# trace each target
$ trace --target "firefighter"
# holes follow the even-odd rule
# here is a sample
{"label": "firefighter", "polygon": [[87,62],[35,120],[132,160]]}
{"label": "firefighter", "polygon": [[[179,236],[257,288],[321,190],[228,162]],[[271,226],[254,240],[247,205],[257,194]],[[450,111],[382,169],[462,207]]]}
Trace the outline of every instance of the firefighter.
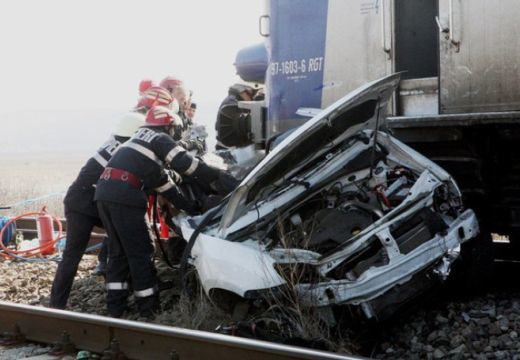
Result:
{"label": "firefighter", "polygon": [[193,123],[192,118],[187,114],[190,112],[192,92],[186,87],[183,81],[173,76],[168,76],[160,82],[160,85],[169,91],[172,96],[176,99],[179,105],[179,109],[178,114],[182,121],[182,129],[178,129],[175,134],[177,140],[183,140],[182,146],[189,151],[195,150],[198,155],[202,155],[205,151],[206,147],[205,142],[195,138],[194,139],[190,138],[191,130]]}
{"label": "firefighter", "polygon": [[180,139],[184,148],[189,151],[195,151],[198,156],[204,154],[206,148],[205,143],[203,139],[195,138],[191,137],[191,132],[194,125],[192,117],[189,116],[191,104],[190,92],[183,85],[179,85],[181,86],[176,87],[172,95],[179,103],[179,116],[181,117],[183,124],[182,130],[180,135]]}
{"label": "firefighter", "polygon": [[80,261],[89,241],[93,226],[103,226],[94,201],[95,185],[109,160],[125,141],[129,139],[133,134],[145,121],[144,112],[156,103],[170,107],[173,99],[167,90],[157,87],[152,87],[146,91],[135,109],[122,117],[114,132],[110,137],[85,164],[74,182],[70,186],[64,199],[65,214],[67,225],[67,238],[64,251],[56,272],[51,291],[50,306],[54,308],[64,309],[67,303],[74,278]]}
{"label": "firefighter", "polygon": [[[152,80],[145,79],[140,82],[139,87],[139,91],[140,97],[137,105],[134,111],[142,115],[143,117],[142,123],[144,123],[144,115],[153,104],[156,104],[168,106],[173,112],[177,113],[179,109],[177,101],[172,97],[167,95],[167,90],[159,86],[154,85]],[[98,256],[98,264],[92,274],[105,277],[108,258],[108,252],[107,241],[106,238],[103,242],[101,250]],[[134,127],[131,133],[125,138],[125,142],[138,128]],[[125,127],[126,125],[124,121],[118,125]],[[180,117],[177,123],[181,122]]]}
{"label": "firefighter", "polygon": [[158,85],[166,89],[172,94],[178,86],[184,85],[184,82],[178,78],[174,76],[166,76]]}
{"label": "firefighter", "polygon": [[[147,203],[147,196],[155,191],[170,202],[179,210],[183,210],[190,214],[198,211],[199,206],[196,202],[188,200],[166,174],[165,166],[206,186],[216,186],[220,179],[228,177],[227,175],[190,155],[171,138],[173,130],[172,122],[174,117],[171,111],[164,107],[157,106],[150,109],[147,114],[145,125],[139,129],[129,141],[125,143],[109,162],[97,184],[95,197],[100,215],[109,236],[109,258],[107,276],[107,307],[109,315],[113,317],[121,317],[125,312],[131,285],[141,317],[153,317],[160,309],[158,289],[158,281],[153,261],[154,250],[145,218]],[[237,184],[232,184],[230,190]]]}
{"label": "firefighter", "polygon": [[250,116],[249,114],[249,110],[241,109],[238,105],[239,101],[249,101],[256,100],[255,96],[258,91],[259,90],[248,84],[242,83],[236,83],[229,87],[227,96],[220,105],[217,113],[217,117],[215,125],[215,128],[217,132],[217,142],[216,146],[217,150],[225,149],[232,146],[242,146],[247,144],[241,144],[244,140],[240,139],[238,144],[234,144],[235,138],[230,144],[229,139],[222,139],[220,132],[222,124],[226,124],[225,119],[233,119],[233,121],[237,123],[241,122]]}
{"label": "firefighter", "polygon": [[160,86],[166,89],[170,92],[171,96],[176,99],[179,105],[179,110],[177,113],[183,121],[183,128],[184,126],[183,134],[188,126],[187,116],[186,118],[185,110],[188,100],[188,91],[185,86],[183,81],[173,76],[167,76],[160,82]]}
{"label": "firefighter", "polygon": [[196,114],[197,108],[197,104],[193,102],[191,102],[190,105],[190,107],[188,108],[186,113],[187,115],[193,123],[194,118]]}
{"label": "firefighter", "polygon": [[136,111],[144,115],[145,115],[150,108],[155,105],[164,106],[168,107],[173,113],[177,113],[179,110],[179,105],[176,99],[172,97],[170,93],[166,89],[161,86],[152,86],[145,90],[139,100],[135,110]]}

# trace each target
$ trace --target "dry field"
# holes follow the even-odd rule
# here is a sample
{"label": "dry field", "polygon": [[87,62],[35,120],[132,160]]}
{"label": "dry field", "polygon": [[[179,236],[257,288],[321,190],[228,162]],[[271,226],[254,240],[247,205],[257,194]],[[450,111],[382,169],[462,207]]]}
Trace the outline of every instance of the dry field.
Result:
{"label": "dry field", "polygon": [[[0,214],[13,216],[27,212],[38,211],[46,204],[50,214],[56,216],[63,216],[63,196],[71,182],[75,179],[80,169],[88,158],[89,154],[49,153],[32,153],[30,154],[1,154],[2,158],[0,170],[0,206],[16,204],[11,210],[1,210]],[[34,199],[36,201],[27,201]]]}

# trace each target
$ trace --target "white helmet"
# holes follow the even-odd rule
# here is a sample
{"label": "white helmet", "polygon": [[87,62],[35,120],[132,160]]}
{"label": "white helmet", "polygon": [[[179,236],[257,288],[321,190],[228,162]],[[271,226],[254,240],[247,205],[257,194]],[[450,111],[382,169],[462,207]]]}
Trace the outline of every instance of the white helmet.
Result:
{"label": "white helmet", "polygon": [[255,83],[243,81],[239,80],[229,88],[229,93],[230,93],[234,95],[238,95],[244,91],[248,92],[252,96],[260,89],[259,85]]}
{"label": "white helmet", "polygon": [[131,137],[137,130],[141,126],[145,125],[145,115],[135,112],[129,112],[122,117],[116,127],[113,133],[114,135],[124,137]]}

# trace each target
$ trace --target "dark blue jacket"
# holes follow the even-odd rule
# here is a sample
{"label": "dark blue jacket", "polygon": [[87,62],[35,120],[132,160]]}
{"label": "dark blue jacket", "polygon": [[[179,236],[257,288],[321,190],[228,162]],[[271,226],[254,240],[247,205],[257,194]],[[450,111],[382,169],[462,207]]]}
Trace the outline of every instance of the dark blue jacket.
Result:
{"label": "dark blue jacket", "polygon": [[219,177],[220,171],[207,165],[202,161],[192,156],[160,128],[152,127],[141,127],[130,140],[126,142],[108,162],[107,167],[126,171],[137,177],[141,181],[142,187],[136,187],[130,183],[115,179],[109,179],[99,178],[96,189],[95,200],[107,201],[135,207],[147,208],[147,195],[155,191],[171,202],[176,207],[183,210],[191,210],[192,206],[187,199],[182,197],[177,186],[173,182],[164,169],[172,169],[182,176],[188,176],[196,181],[206,185],[216,181]]}

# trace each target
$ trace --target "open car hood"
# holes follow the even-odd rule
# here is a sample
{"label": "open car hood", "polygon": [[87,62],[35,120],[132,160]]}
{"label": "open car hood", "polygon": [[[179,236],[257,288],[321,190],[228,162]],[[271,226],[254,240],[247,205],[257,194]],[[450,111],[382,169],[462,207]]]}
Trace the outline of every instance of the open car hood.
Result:
{"label": "open car hood", "polygon": [[322,111],[299,127],[262,160],[239,185],[230,198],[224,210],[219,229],[220,236],[225,237],[227,228],[232,224],[253,204],[260,199],[265,199],[268,194],[283,183],[289,180],[308,164],[336,147],[345,140],[361,130],[368,129],[375,129],[381,127],[386,114],[387,105],[400,80],[400,74],[397,73],[366,84],[351,92]]}

